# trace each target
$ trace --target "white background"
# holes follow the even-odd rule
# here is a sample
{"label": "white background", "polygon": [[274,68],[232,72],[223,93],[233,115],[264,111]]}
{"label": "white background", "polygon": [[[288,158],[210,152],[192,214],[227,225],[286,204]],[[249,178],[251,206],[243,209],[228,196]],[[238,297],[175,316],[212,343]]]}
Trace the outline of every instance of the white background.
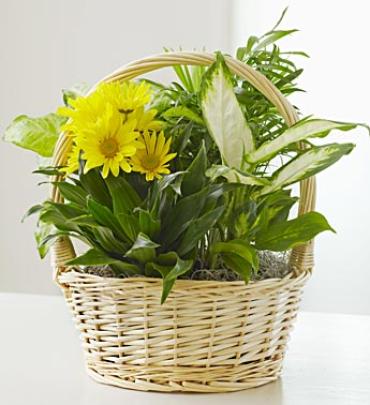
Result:
{"label": "white background", "polygon": [[[28,1],[0,0],[0,89],[0,126],[1,132],[14,116],[23,113],[36,116],[52,111],[60,104],[60,90],[82,81],[92,83],[122,64],[149,54],[161,52],[162,46],[171,47],[219,49],[231,53],[251,34],[261,34],[270,28],[286,5],[290,6],[283,28],[298,28],[302,31],[281,43],[286,48],[307,51],[312,57],[299,63],[306,69],[299,83],[307,92],[292,99],[306,115],[313,114],[319,117],[339,120],[369,122],[369,81],[370,63],[368,39],[370,35],[368,20],[370,5],[366,0],[343,1],[265,0],[175,0],[137,1],[37,0]],[[314,275],[306,289],[303,307],[310,310],[321,311],[370,314],[369,286],[370,282],[370,188],[369,173],[370,142],[364,130],[356,130],[352,135],[336,135],[333,140],[354,141],[357,145],[355,151],[328,171],[319,175],[318,210],[326,215],[337,233],[318,236],[316,244],[316,266]],[[29,173],[36,165],[35,156],[0,141],[0,291],[16,291],[53,294],[59,292],[51,280],[51,272],[48,261],[41,262],[38,258],[33,239],[34,220],[21,224],[19,219],[29,206],[45,198],[47,189],[34,186],[39,179]]]}

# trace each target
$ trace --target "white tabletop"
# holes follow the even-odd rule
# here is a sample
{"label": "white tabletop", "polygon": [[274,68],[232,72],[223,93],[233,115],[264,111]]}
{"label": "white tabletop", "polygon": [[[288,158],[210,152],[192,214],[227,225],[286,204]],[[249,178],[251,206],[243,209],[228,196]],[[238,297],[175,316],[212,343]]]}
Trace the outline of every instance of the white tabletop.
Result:
{"label": "white tabletop", "polygon": [[138,392],[101,385],[91,380],[85,373],[78,336],[65,303],[61,297],[12,294],[0,294],[0,404],[9,405],[89,405],[102,404],[106,405],[127,404],[169,404],[216,405],[220,404],[285,405],[366,405],[370,404],[370,317],[364,316],[312,313],[300,313],[291,339],[282,378],[275,382],[256,389],[226,394],[170,394]]}

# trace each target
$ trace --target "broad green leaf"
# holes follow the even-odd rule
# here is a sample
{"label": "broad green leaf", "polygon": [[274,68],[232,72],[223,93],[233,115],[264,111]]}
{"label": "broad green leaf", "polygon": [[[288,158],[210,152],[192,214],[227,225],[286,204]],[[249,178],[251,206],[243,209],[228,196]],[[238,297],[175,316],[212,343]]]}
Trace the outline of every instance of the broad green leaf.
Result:
{"label": "broad green leaf", "polygon": [[225,263],[225,264],[242,277],[245,282],[248,282],[252,271],[258,271],[259,263],[257,253],[254,247],[250,245],[247,241],[239,239],[235,239],[227,242],[217,242],[211,246],[211,256],[220,255]]}
{"label": "broad green leaf", "polygon": [[212,254],[218,254],[231,253],[239,256],[249,262],[254,269],[258,269],[258,257],[256,251],[247,241],[239,239],[235,239],[230,241],[224,242],[217,242],[211,246],[211,250]]}
{"label": "broad green leaf", "polygon": [[46,241],[46,239],[53,231],[55,229],[53,225],[40,221],[39,222],[37,228],[35,232],[35,238],[39,255],[42,260],[47,254],[52,243],[52,241]]}
{"label": "broad green leaf", "polygon": [[109,267],[118,275],[125,274],[133,275],[134,274],[143,274],[143,273],[139,266],[138,266],[134,264],[122,261],[117,261],[113,263],[109,263]]}
{"label": "broad green leaf", "polygon": [[314,119],[312,120],[306,120],[295,125],[287,130],[280,136],[270,141],[265,142],[256,150],[246,155],[245,158],[248,163],[253,164],[266,161],[272,158],[282,150],[290,145],[307,139],[313,137],[323,137],[329,134],[330,131],[334,129],[345,131],[355,128],[356,124],[336,122],[332,121]]}
{"label": "broad green leaf", "polygon": [[154,260],[156,254],[155,249],[161,245],[154,242],[145,234],[140,232],[136,240],[130,249],[126,252],[125,256],[131,259],[135,259],[141,263],[145,263],[150,262]]}
{"label": "broad green leaf", "polygon": [[64,199],[68,201],[73,202],[83,207],[87,206],[86,205],[86,201],[88,194],[81,186],[74,185],[70,183],[63,181],[64,182],[59,182],[58,181],[57,186],[60,192]]}
{"label": "broad green leaf", "polygon": [[222,214],[225,207],[222,206],[206,213],[201,217],[196,219],[189,222],[187,229],[184,233],[177,251],[180,256],[184,256],[196,247],[200,239],[205,235],[208,230],[214,226]]}
{"label": "broad green leaf", "polygon": [[121,255],[126,251],[127,247],[124,243],[117,239],[110,228],[105,227],[101,226],[96,226],[98,227],[93,227],[92,232],[98,243],[106,252],[113,252],[117,253]]}
{"label": "broad green leaf", "polygon": [[198,217],[203,208],[210,191],[209,186],[196,193],[180,199],[175,206],[171,207],[168,213],[165,213],[162,235],[163,233],[164,244],[168,245],[176,240],[181,233],[184,232],[190,221]]}
{"label": "broad green leaf", "polygon": [[139,196],[135,190],[125,178],[121,176],[117,177],[109,176],[106,180],[107,185],[113,201],[113,212],[117,215],[121,213],[130,212],[141,204],[141,200]]}
{"label": "broad green leaf", "polygon": [[218,147],[224,163],[229,167],[242,168],[243,158],[244,154],[254,151],[254,142],[251,130],[248,125],[234,93],[233,85],[229,71],[222,56],[218,53],[217,60],[207,71],[204,76],[201,92],[201,104],[203,115],[210,133]]}
{"label": "broad green leaf", "polygon": [[162,275],[163,279],[163,286],[161,300],[161,304],[163,304],[167,298],[177,278],[187,272],[192,268],[193,262],[192,260],[184,260],[179,257],[175,252],[168,252],[168,253],[159,255],[155,262],[151,263],[151,266]]}
{"label": "broad green leaf", "polygon": [[39,217],[40,221],[45,223],[54,225],[58,229],[64,231],[73,231],[80,232],[78,225],[68,221],[74,218],[85,214],[84,211],[77,208],[70,204],[63,204],[55,203],[48,201],[44,206],[40,213]]}
{"label": "broad green leaf", "polygon": [[195,158],[189,166],[186,173],[184,174],[181,186],[182,195],[185,196],[198,192],[205,186],[206,180],[205,172],[207,167],[207,159],[205,145],[203,141],[201,147]]}
{"label": "broad green leaf", "polygon": [[139,225],[138,218],[131,213],[122,212],[116,215],[115,216],[119,223],[127,238],[132,242],[136,241],[137,236],[140,231],[140,227]]}
{"label": "broad green leaf", "polygon": [[32,118],[25,115],[18,116],[6,129],[4,135],[4,140],[12,143],[18,146],[35,152],[39,155],[45,157],[52,157],[56,142],[61,132],[61,126],[66,122],[66,118],[60,116],[56,114],[49,114],[45,116],[37,118]]}
{"label": "broad green leaf", "polygon": [[316,212],[310,212],[289,221],[280,222],[269,227],[263,231],[258,233],[255,238],[255,247],[260,250],[285,251],[294,247],[305,243],[313,239],[318,234],[326,230],[334,231],[327,221],[324,216]]}
{"label": "broad green leaf", "polygon": [[98,227],[100,226],[98,222],[96,221],[92,215],[87,214],[83,214],[83,215],[78,216],[71,219],[66,222],[68,223],[72,223],[83,226],[94,227]]}
{"label": "broad green leaf", "polygon": [[257,211],[257,215],[255,220],[251,228],[251,234],[254,234],[259,231],[263,230],[273,224],[276,223],[287,220],[291,207],[298,201],[298,197],[290,197],[290,190],[280,190],[276,192],[268,195],[267,195],[259,205]]}
{"label": "broad green leaf", "polygon": [[100,250],[93,248],[83,254],[66,262],[67,265],[109,265],[120,261],[111,257],[107,254]]}
{"label": "broad green leaf", "polygon": [[87,202],[88,209],[91,214],[94,218],[100,225],[105,226],[109,228],[113,231],[115,235],[124,241],[127,241],[127,237],[122,228],[118,220],[115,216],[110,210],[109,208],[97,202],[89,195]]}
{"label": "broad green leaf", "polygon": [[150,237],[148,238],[156,239],[160,231],[160,221],[153,216],[150,212],[142,209],[136,209],[135,211],[135,215],[138,215],[138,225],[139,230]]}
{"label": "broad green leaf", "polygon": [[185,106],[177,106],[168,109],[161,115],[165,118],[179,118],[183,117],[200,125],[204,125],[204,121],[203,120],[196,112]]}
{"label": "broad green leaf", "polygon": [[243,171],[234,169],[224,165],[212,165],[206,172],[206,176],[210,178],[212,182],[213,181],[220,177],[224,177],[231,182],[238,182],[246,185],[265,186],[269,185],[270,181],[266,178],[258,177]]}
{"label": "broad green leaf", "polygon": [[222,257],[224,262],[227,267],[232,270],[236,273],[239,274],[245,283],[248,283],[250,279],[253,270],[251,264],[246,260],[242,257],[238,255],[227,253],[226,253],[222,255]]}
{"label": "broad green leaf", "polygon": [[88,194],[90,194],[94,199],[96,201],[110,208],[112,207],[112,199],[109,193],[106,183],[102,177],[98,169],[93,169],[84,175],[83,170],[80,170],[79,177],[82,186]]}
{"label": "broad green leaf", "polygon": [[92,248],[85,253],[73,259],[66,262],[67,265],[88,266],[93,266],[91,265],[100,266],[107,265],[118,275],[123,274],[140,274],[141,272],[140,268],[136,265],[119,260],[111,257],[107,254],[100,250],[95,248]]}
{"label": "broad green leaf", "polygon": [[263,188],[260,192],[261,195],[270,193],[280,189],[286,186],[307,178],[314,175],[330,166],[340,159],[342,156],[350,153],[355,145],[350,143],[344,143],[342,144],[331,144],[315,147],[313,147],[307,151],[299,155],[274,173],[271,179],[271,184]]}

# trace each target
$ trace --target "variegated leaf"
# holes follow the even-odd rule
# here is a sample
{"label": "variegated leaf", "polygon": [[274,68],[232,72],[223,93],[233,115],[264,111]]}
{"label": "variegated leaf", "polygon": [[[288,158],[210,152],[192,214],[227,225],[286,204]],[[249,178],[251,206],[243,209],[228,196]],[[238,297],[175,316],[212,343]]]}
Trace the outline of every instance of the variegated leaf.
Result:
{"label": "variegated leaf", "polygon": [[342,131],[353,129],[357,125],[350,123],[344,123],[325,120],[313,119],[301,122],[288,129],[280,136],[270,141],[268,141],[263,144],[257,149],[246,155],[245,158],[248,163],[253,164],[263,162],[270,159],[283,149],[292,144],[313,137],[322,137],[327,135],[331,130],[335,129],[344,130]]}
{"label": "variegated leaf", "polygon": [[251,153],[254,149],[254,142],[251,130],[248,125],[234,93],[233,85],[229,71],[222,56],[218,55],[217,60],[208,70],[205,75],[203,80],[201,92],[201,104],[204,118],[211,135],[218,147],[224,163],[231,167],[242,168],[243,158],[245,153]]}
{"label": "variegated leaf", "polygon": [[337,161],[343,156],[351,152],[355,145],[351,143],[346,143],[342,144],[331,144],[315,147],[299,155],[274,173],[271,180],[271,184],[265,187],[260,191],[260,195],[266,194],[280,189],[286,186],[307,178],[327,168]]}

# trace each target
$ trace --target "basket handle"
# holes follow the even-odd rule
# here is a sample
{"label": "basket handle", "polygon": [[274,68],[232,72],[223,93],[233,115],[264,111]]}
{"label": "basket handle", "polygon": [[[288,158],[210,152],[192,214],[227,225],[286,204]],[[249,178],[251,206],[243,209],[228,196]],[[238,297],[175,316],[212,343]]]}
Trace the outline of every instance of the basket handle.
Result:
{"label": "basket handle", "polygon": [[[119,81],[132,79],[143,74],[163,68],[178,65],[194,65],[207,66],[215,62],[215,54],[200,52],[171,52],[148,57],[130,63],[120,68],[104,78],[98,83]],[[226,64],[232,72],[248,82],[259,91],[276,107],[288,126],[294,125],[299,119],[296,110],[277,88],[262,74],[244,63],[229,56],[225,56]],[[291,262],[297,273],[312,270],[313,264],[313,241],[293,249],[291,257]],[[315,177],[300,181],[300,198],[298,216],[313,210],[315,206],[316,192]],[[64,270],[64,264],[66,260],[75,256],[73,246],[68,238],[64,238],[52,249],[53,264],[57,269],[56,274]],[[54,165],[65,165],[68,154],[72,146],[72,138],[62,133],[58,140],[54,153]],[[51,199],[56,202],[61,202],[62,200],[55,183],[51,191]],[[301,148],[305,147],[300,143]]]}

